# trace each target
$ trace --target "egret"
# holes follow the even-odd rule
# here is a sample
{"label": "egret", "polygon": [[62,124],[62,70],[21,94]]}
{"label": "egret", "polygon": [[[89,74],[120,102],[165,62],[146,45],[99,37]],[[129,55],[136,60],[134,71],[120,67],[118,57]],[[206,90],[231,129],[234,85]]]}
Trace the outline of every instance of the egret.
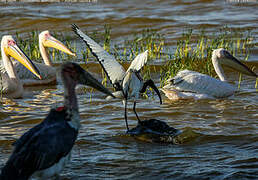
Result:
{"label": "egret", "polygon": [[24,86],[43,85],[52,84],[56,82],[56,69],[53,65],[51,61],[48,53],[47,48],[51,47],[59,50],[70,55],[75,56],[75,53],[71,52],[64,44],[52,36],[48,30],[44,31],[39,34],[39,47],[40,53],[43,59],[44,63],[41,63],[33,62],[42,74],[42,79],[41,80],[37,79],[29,72],[18,62],[16,61],[14,64],[14,68],[16,69],[19,76],[22,81]]}
{"label": "egret", "polygon": [[0,176],[0,180],[26,180],[33,176],[44,180],[53,177],[57,177],[67,162],[68,162],[71,155],[71,151],[77,138],[80,125],[80,120],[77,99],[75,91],[75,86],[78,84],[82,84],[90,86],[104,93],[112,96],[112,94],[99,82],[90,74],[87,72],[76,63],[64,63],[61,68],[61,76],[64,86],[64,106],[52,109],[50,111],[46,118],[40,123],[22,135],[14,144],[14,149],[12,154],[2,169]]}
{"label": "egret", "polygon": [[18,98],[22,97],[24,89],[23,90],[23,85],[18,76],[15,68],[10,58],[11,57],[12,57],[17,60],[25,67],[24,69],[28,71],[29,69],[37,78],[41,79],[42,78],[38,70],[33,63],[26,55],[17,45],[15,41],[12,36],[8,35],[6,35],[2,37],[1,44],[2,64],[0,72],[0,85],[1,93],[4,97],[13,98]]}
{"label": "egret", "polygon": [[160,100],[160,104],[162,104],[161,96],[158,89],[155,85],[152,79],[150,79],[144,82],[140,74],[141,68],[146,64],[147,60],[148,51],[143,52],[136,56],[127,70],[126,72],[121,64],[116,61],[115,57],[106,52],[103,47],[102,47],[89,37],[85,34],[74,24],[72,27],[73,31],[84,41],[92,53],[96,58],[102,67],[108,78],[115,89],[115,91],[113,94],[115,97],[123,99],[123,103],[125,106],[125,113],[124,113],[126,125],[127,130],[129,130],[127,119],[127,100],[132,98],[134,102],[133,109],[139,123],[141,122],[136,112],[136,102],[140,95],[140,93],[144,93],[149,85],[158,95]]}
{"label": "egret", "polygon": [[233,56],[226,50],[222,48],[213,50],[212,55],[212,62],[215,70],[220,80],[210,77],[210,76],[193,71],[187,70],[180,71],[176,76],[167,80],[167,85],[163,87],[162,91],[163,91],[168,98],[172,100],[192,98],[196,99],[207,98],[221,98],[228,97],[232,95],[237,91],[236,87],[228,83],[222,66],[223,65],[230,67],[235,70],[250,76],[256,77],[257,79],[258,75],[251,70],[245,65],[238,60]]}

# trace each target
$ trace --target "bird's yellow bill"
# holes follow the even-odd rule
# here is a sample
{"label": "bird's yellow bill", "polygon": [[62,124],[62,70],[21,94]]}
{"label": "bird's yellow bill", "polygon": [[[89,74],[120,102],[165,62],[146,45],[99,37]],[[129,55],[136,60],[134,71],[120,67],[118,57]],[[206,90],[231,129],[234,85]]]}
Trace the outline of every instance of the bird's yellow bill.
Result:
{"label": "bird's yellow bill", "polygon": [[51,36],[47,38],[43,43],[43,45],[47,47],[51,47],[59,50],[62,51],[67,54],[74,56],[76,56],[76,54],[69,50],[63,43]]}
{"label": "bird's yellow bill", "polygon": [[31,60],[27,57],[25,53],[15,44],[4,48],[6,54],[7,54],[17,60],[24,66],[34,74],[40,79],[42,79],[42,78],[38,70]]}

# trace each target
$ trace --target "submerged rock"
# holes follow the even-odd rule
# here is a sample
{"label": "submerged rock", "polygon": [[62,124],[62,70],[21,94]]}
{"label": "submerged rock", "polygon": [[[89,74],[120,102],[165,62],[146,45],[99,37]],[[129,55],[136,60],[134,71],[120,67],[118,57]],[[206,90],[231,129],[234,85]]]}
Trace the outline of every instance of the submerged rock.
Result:
{"label": "submerged rock", "polygon": [[133,136],[134,138],[145,141],[149,142],[166,143],[178,144],[176,139],[175,137],[179,135],[181,132],[181,131],[169,126],[167,123],[160,120],[154,119],[148,119],[150,120],[145,120],[140,123],[135,127],[127,131],[127,135]]}

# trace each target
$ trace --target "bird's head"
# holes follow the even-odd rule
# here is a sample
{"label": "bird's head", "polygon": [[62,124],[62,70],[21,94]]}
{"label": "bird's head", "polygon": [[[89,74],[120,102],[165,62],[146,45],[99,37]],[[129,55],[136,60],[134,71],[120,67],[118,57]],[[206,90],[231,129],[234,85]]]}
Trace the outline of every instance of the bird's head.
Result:
{"label": "bird's head", "polygon": [[42,43],[44,47],[49,47],[57,49],[64,52],[64,53],[74,56],[75,56],[77,55],[70,50],[61,42],[52,36],[48,30],[45,31],[41,32],[39,35],[39,41],[41,45]]}
{"label": "bird's head", "polygon": [[73,88],[78,84],[80,84],[90,86],[104,93],[113,97],[114,97],[112,93],[106,88],[96,79],[89,73],[86,71],[79,65],[75,63],[68,62],[68,63],[63,64],[61,68],[61,76],[65,86],[70,87],[68,88]]}
{"label": "bird's head", "polygon": [[16,43],[16,42],[12,36],[10,35],[6,35],[2,37],[1,45],[1,49],[4,54],[2,54],[2,56],[5,55],[9,58],[12,57],[17,60],[24,66],[34,74],[40,79],[42,79],[42,78],[39,71],[38,70],[31,60],[29,58]]}
{"label": "bird's head", "polygon": [[225,65],[235,70],[236,71],[243,73],[250,76],[258,77],[258,75],[245,65],[232,55],[226,50],[222,48],[217,49],[213,50],[212,55],[212,61],[214,65],[216,62],[222,65]]}

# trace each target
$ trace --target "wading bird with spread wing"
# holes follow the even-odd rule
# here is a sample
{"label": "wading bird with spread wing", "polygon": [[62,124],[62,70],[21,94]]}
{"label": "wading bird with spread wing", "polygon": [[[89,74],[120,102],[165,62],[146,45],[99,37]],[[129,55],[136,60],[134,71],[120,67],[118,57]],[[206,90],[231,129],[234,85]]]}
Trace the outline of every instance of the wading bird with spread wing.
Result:
{"label": "wading bird with spread wing", "polygon": [[114,88],[116,92],[112,94],[118,98],[123,98],[125,106],[125,119],[127,130],[129,130],[127,119],[127,100],[132,98],[134,102],[133,109],[139,123],[141,122],[135,110],[136,106],[136,101],[139,97],[141,93],[145,92],[149,85],[158,95],[160,99],[160,104],[162,104],[161,96],[158,89],[155,85],[153,81],[150,79],[144,82],[140,75],[140,71],[142,67],[146,64],[147,60],[148,50],[138,55],[132,62],[126,72],[120,63],[116,61],[115,57],[106,52],[103,47],[102,47],[89,37],[80,30],[76,25],[72,25],[73,30],[86,44],[92,53],[96,58],[102,67]]}
{"label": "wading bird with spread wing", "polygon": [[196,99],[209,98],[221,98],[228,97],[234,94],[237,90],[237,88],[227,82],[225,74],[222,65],[225,65],[237,71],[257,78],[258,76],[256,73],[251,70],[245,65],[238,60],[227,51],[222,48],[213,50],[212,55],[212,61],[215,71],[219,77],[220,80],[211,77],[207,75],[192,71],[186,70],[181,71],[174,77],[167,80],[167,85],[163,87],[163,91],[168,98],[172,100],[192,98]]}
{"label": "wading bird with spread wing", "polygon": [[31,177],[36,177],[43,180],[53,177],[57,177],[65,165],[69,160],[71,153],[71,151],[77,138],[78,133],[80,126],[79,110],[75,90],[76,84],[81,84],[90,86],[106,94],[113,96],[107,89],[90,74],[87,72],[76,63],[67,63],[62,65],[61,70],[61,76],[64,87],[64,106],[52,109],[50,111],[46,118],[39,124],[34,127],[21,136],[14,144],[14,149],[12,154],[2,169],[0,176],[0,180],[27,180]]}
{"label": "wading bird with spread wing", "polygon": [[1,47],[2,63],[0,75],[0,89],[1,93],[4,97],[13,98],[18,98],[22,97],[23,93],[23,85],[18,76],[15,68],[13,65],[13,63],[10,58],[12,57],[17,60],[21,63],[21,65],[25,67],[24,69],[28,71],[29,69],[37,78],[41,79],[41,76],[38,70],[33,63],[26,55],[17,45],[15,41],[12,36],[8,35],[6,35],[2,37],[1,43]]}
{"label": "wading bird with spread wing", "polygon": [[34,63],[41,73],[42,77],[42,79],[40,80],[35,78],[32,73],[28,72],[20,63],[16,61],[14,64],[14,68],[16,69],[18,74],[24,85],[24,86],[43,85],[51,84],[56,83],[56,68],[54,67],[53,66],[48,53],[47,48],[54,48],[64,52],[70,55],[75,56],[75,53],[71,52],[64,44],[52,36],[48,30],[44,31],[39,34],[39,47],[40,53],[43,59],[44,63],[40,63],[34,62]]}

